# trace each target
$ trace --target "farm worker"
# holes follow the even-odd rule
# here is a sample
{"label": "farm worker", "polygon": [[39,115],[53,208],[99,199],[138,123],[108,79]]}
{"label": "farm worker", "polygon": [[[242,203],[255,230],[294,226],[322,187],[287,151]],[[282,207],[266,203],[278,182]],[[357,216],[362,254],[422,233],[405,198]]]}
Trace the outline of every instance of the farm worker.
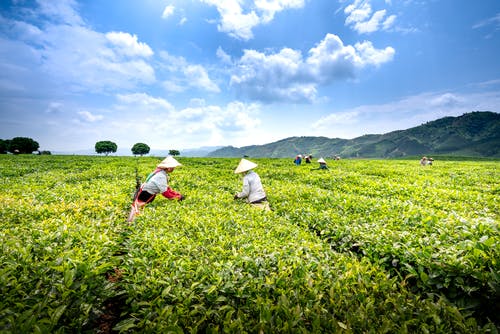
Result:
{"label": "farm worker", "polygon": [[305,158],[305,162],[309,164],[310,163],[311,163],[312,156],[310,155],[306,155]]}
{"label": "farm worker", "polygon": [[420,163],[422,166],[426,166],[428,163],[428,161],[427,156],[426,158],[425,156],[421,158]]}
{"label": "farm worker", "polygon": [[317,162],[319,163],[319,167],[311,170],[320,170],[324,169],[325,170],[329,169],[327,165],[325,160],[323,158],[319,158]]}
{"label": "farm worker", "polygon": [[300,165],[301,165],[302,160],[302,156],[300,155],[301,154],[297,155],[294,161],[297,166]]}
{"label": "farm worker", "polygon": [[257,167],[257,164],[245,159],[242,159],[234,172],[235,174],[245,173],[243,180],[243,187],[242,191],[234,195],[234,199],[246,199],[248,203],[252,204],[252,205],[266,210],[270,210],[265,191],[264,191],[259,175],[253,171],[253,168]]}
{"label": "farm worker", "polygon": [[168,185],[169,175],[166,173],[171,173],[175,168],[182,165],[174,158],[169,156],[158,164],[156,169],[148,175],[146,182],[141,185],[136,195],[127,221],[132,222],[135,218],[135,216],[139,215],[141,209],[148,203],[152,202],[155,198],[157,194],[161,194],[165,197],[169,199],[183,200],[184,196],[173,190]]}

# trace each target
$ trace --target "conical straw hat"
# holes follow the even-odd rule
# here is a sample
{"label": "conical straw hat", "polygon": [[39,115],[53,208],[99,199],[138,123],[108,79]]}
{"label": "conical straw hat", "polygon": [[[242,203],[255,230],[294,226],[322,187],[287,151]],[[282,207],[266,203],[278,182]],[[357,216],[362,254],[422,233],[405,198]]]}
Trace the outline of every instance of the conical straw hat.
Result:
{"label": "conical straw hat", "polygon": [[320,160],[319,158],[317,162],[320,163],[326,163],[326,161],[322,158],[320,158]]}
{"label": "conical straw hat", "polygon": [[245,159],[241,159],[241,160],[234,173],[241,173],[252,169],[258,166],[257,164]]}
{"label": "conical straw hat", "polygon": [[167,156],[160,164],[157,165],[158,168],[173,168],[177,167],[182,165],[176,160],[176,159],[171,156]]}

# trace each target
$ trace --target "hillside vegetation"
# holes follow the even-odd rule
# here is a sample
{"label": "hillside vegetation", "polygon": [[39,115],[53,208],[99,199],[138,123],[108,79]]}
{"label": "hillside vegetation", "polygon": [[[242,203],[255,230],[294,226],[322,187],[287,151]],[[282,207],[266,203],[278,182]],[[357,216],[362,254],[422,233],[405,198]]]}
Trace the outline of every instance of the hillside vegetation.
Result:
{"label": "hillside vegetation", "polygon": [[471,112],[458,117],[445,117],[410,129],[396,131],[385,134],[371,134],[348,140],[344,139],[320,137],[293,137],[267,144],[242,147],[225,147],[211,152],[208,156],[217,157],[240,157],[244,156],[257,157],[293,157],[298,154],[311,154],[315,156],[331,157],[337,155],[344,157],[379,158],[390,158],[421,155],[448,155],[478,157],[500,157],[500,114],[492,112]]}

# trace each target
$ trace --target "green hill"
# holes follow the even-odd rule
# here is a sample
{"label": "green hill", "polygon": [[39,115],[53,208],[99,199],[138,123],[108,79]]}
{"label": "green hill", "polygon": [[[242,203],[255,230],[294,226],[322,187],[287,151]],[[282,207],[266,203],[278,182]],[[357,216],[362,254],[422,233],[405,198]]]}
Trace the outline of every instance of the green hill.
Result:
{"label": "green hill", "polygon": [[238,148],[230,146],[221,148],[208,154],[212,157],[240,157],[244,156],[257,157],[293,157],[301,152],[315,156],[331,157],[337,155],[344,157],[379,158],[390,158],[421,155],[438,155],[484,157],[500,157],[500,114],[493,112],[477,112],[465,113],[464,115],[457,117],[446,117],[405,130],[399,130],[384,134],[374,134],[366,135],[352,139],[345,139],[321,137],[292,137],[263,145],[255,145]]}

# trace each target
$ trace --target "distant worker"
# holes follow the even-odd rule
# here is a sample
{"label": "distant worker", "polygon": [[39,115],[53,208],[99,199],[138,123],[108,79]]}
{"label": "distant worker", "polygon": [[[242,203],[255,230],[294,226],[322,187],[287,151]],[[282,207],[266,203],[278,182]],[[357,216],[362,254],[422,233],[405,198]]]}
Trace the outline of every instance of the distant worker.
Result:
{"label": "distant worker", "polygon": [[179,193],[171,189],[168,185],[169,177],[168,173],[171,173],[177,167],[182,165],[174,158],[169,156],[161,162],[153,172],[148,175],[146,182],[141,185],[137,192],[127,221],[132,222],[136,216],[140,214],[140,210],[148,203],[152,202],[155,198],[157,194],[161,194],[168,199],[175,199],[180,201],[184,199],[185,197]]}
{"label": "distant worker", "polygon": [[319,163],[319,167],[317,168],[311,169],[314,170],[327,170],[329,169],[326,162],[323,158],[319,158],[317,162]]}
{"label": "distant worker", "polygon": [[261,209],[270,210],[269,204],[267,200],[266,194],[263,188],[259,175],[252,170],[259,165],[257,164],[245,159],[241,159],[241,160],[234,172],[235,174],[245,173],[243,180],[243,188],[241,192],[235,194],[234,197],[235,200],[240,199],[246,199],[246,201],[254,206],[261,208]]}
{"label": "distant worker", "polygon": [[434,160],[433,158],[428,158],[427,164],[430,165],[432,165]]}
{"label": "distant worker", "polygon": [[310,155],[306,155],[305,158],[305,163],[310,164],[311,162],[312,156]]}
{"label": "distant worker", "polygon": [[297,166],[301,165],[302,160],[302,156],[300,155],[301,154],[297,155],[294,161],[294,162]]}
{"label": "distant worker", "polygon": [[427,157],[423,156],[420,161],[420,163],[422,166],[426,166],[428,164],[428,160]]}

